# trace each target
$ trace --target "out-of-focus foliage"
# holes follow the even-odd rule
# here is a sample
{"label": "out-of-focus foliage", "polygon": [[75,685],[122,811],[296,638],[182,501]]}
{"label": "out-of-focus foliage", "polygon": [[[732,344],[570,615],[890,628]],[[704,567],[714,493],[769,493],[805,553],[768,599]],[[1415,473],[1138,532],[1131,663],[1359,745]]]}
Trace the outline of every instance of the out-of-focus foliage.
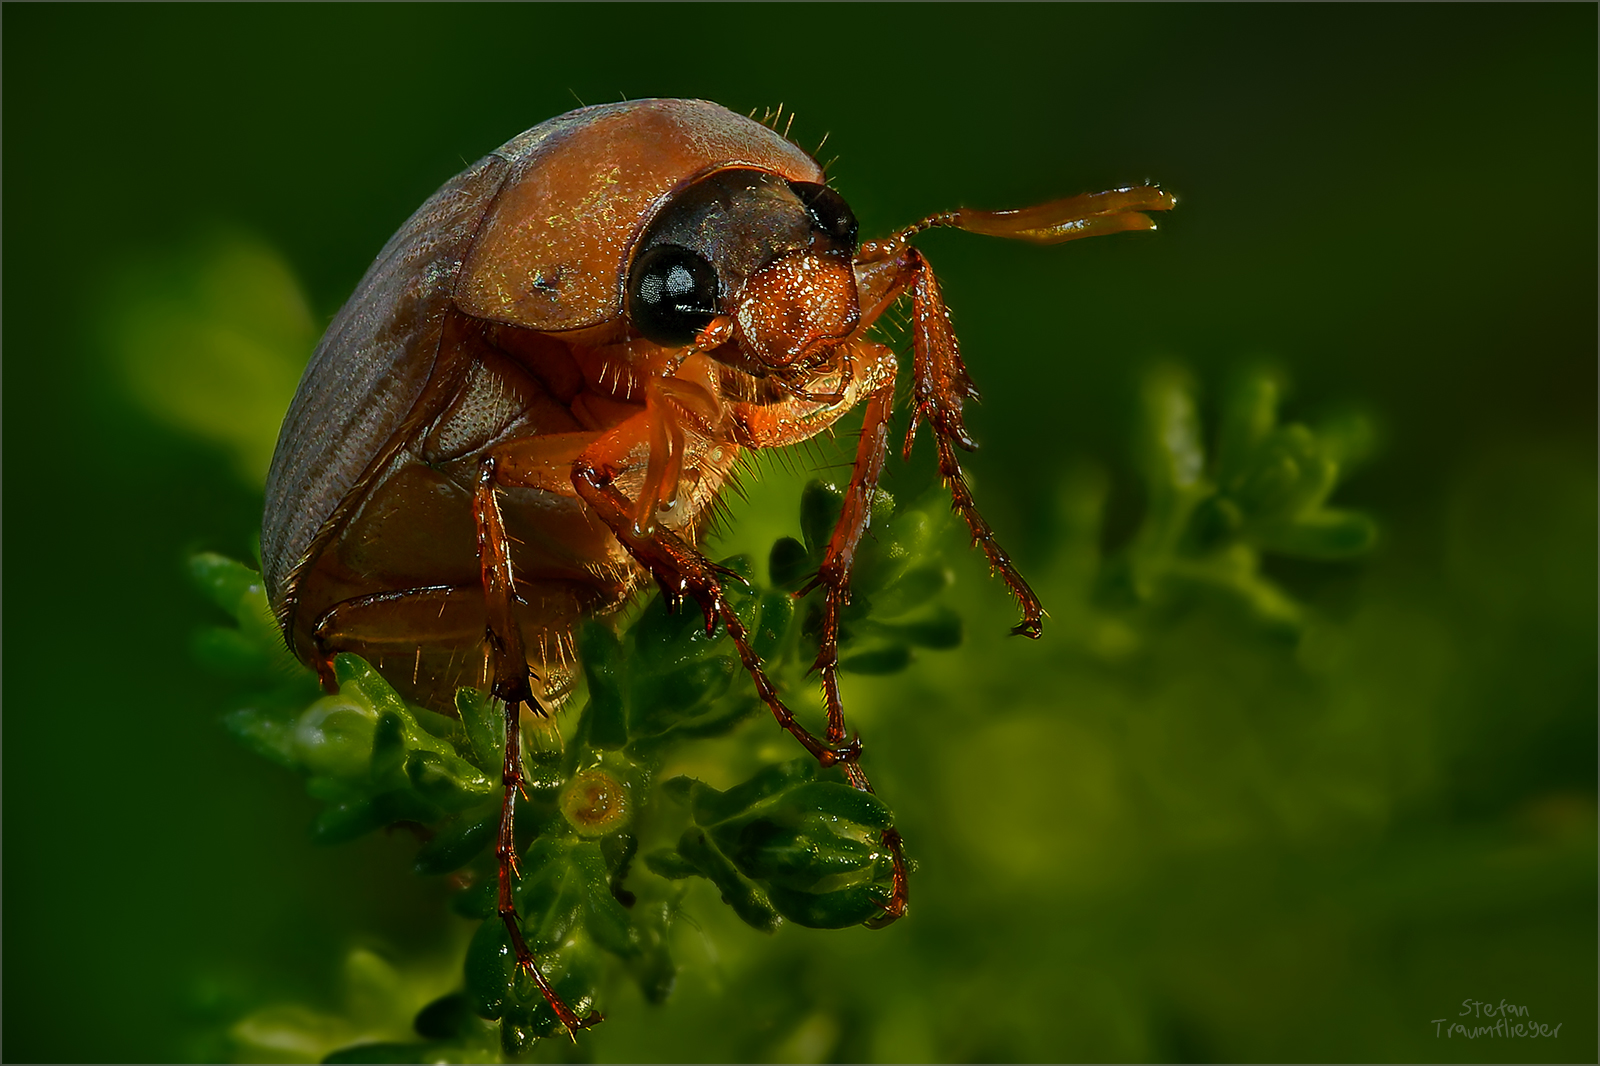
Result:
{"label": "out-of-focus foliage", "polygon": [[133,398],[155,417],[226,449],[247,484],[264,484],[278,429],[318,333],[300,286],[277,252],[244,235],[216,232],[199,241],[191,258],[153,258],[125,272],[111,299],[106,342]]}
{"label": "out-of-focus foliage", "polygon": [[[306,1060],[338,1046],[457,1041],[465,1058],[499,1054],[496,1028],[463,1029],[463,957],[480,922],[453,914],[454,875],[417,876],[415,835],[381,830],[323,849],[306,834],[328,805],[221,728],[218,710],[297,685],[232,637],[199,638],[231,674],[195,669],[192,635],[217,614],[180,576],[196,551],[250,559],[262,468],[298,364],[387,237],[438,184],[505,138],[583,101],[665,94],[797,112],[792,134],[821,153],[868,236],[957,204],[996,209],[1152,178],[1181,198],[1158,232],[1037,250],[950,232],[925,236],[984,404],[969,407],[977,499],[1050,611],[1039,643],[1007,638],[1012,605],[953,539],[940,603],[961,619],[964,643],[891,675],[851,674],[844,692],[873,777],[916,861],[909,917],[887,929],[753,931],[698,874],[668,883],[684,896],[665,944],[679,971],[669,1002],[653,1006],[619,957],[602,952],[607,1022],[573,1044],[541,1040],[529,1057],[610,1060],[1594,1061],[1596,1053],[1596,292],[1596,9],[1583,5],[1176,7],[852,7],[822,50],[783,5],[716,9],[517,6],[4,6],[5,280],[4,1055],[20,1061]],[[1275,432],[1305,424],[1317,449],[1278,438],[1303,475],[1337,461],[1340,482],[1323,507],[1377,519],[1374,548],[1356,559],[1305,559],[1221,507],[1159,510],[1146,399],[1178,387],[1199,425],[1199,488],[1248,515],[1260,499],[1227,482],[1220,439],[1245,364],[1281,393]],[[826,443],[763,462],[710,551],[762,560],[779,539],[805,543],[794,502],[849,451]],[[677,744],[656,773],[726,791],[799,753],[755,715],[726,735]],[[1473,1002],[1516,1004],[1560,1034],[1540,1040],[1441,1036],[1434,1019],[1472,1021]],[[858,668],[898,659],[874,609],[857,629]],[[889,490],[917,502],[931,477],[923,449]],[[259,233],[233,269],[201,233]],[[1345,417],[1354,405],[1383,431],[1370,463]],[[693,811],[656,797],[681,822],[639,855],[676,847]],[[286,715],[321,698],[307,686],[279,705]],[[1030,42],[1074,42],[1061,63]],[[228,333],[229,352],[191,343]]]}
{"label": "out-of-focus foliage", "polygon": [[1303,621],[1299,606],[1259,572],[1262,552],[1309,559],[1339,559],[1363,554],[1374,542],[1374,526],[1366,515],[1325,507],[1344,464],[1360,459],[1371,436],[1365,420],[1355,416],[1315,433],[1302,424],[1277,425],[1280,385],[1270,374],[1258,371],[1241,379],[1227,397],[1213,457],[1209,463],[1193,389],[1178,370],[1168,367],[1151,372],[1144,388],[1141,456],[1148,509],[1136,537],[1107,574],[1111,596],[1147,605],[1197,587],[1236,599],[1261,621],[1294,633]]}

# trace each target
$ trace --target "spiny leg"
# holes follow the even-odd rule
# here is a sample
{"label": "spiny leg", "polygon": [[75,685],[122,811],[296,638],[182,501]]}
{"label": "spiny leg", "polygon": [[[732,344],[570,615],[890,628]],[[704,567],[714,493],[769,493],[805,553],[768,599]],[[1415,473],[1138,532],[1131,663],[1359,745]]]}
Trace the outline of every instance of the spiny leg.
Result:
{"label": "spiny leg", "polygon": [[[842,744],[847,733],[838,676],[839,613],[849,601],[849,588],[856,551],[870,521],[871,505],[887,453],[889,416],[891,412],[895,381],[893,352],[875,344],[872,353],[879,363],[871,375],[880,381],[867,400],[855,462],[840,514],[817,574],[798,594],[802,595],[819,586],[824,589],[822,629],[814,667],[820,674],[828,716],[827,743]],[[882,915],[867,924],[880,928],[904,915],[908,907],[909,883],[902,838],[892,826],[881,833],[881,842],[892,858],[894,887]],[[843,769],[852,788],[871,793],[875,791],[858,761],[846,763]],[[846,367],[850,368],[855,360],[847,358]]]}
{"label": "spiny leg", "polygon": [[859,755],[860,743],[831,744],[814,736],[799,723],[781,699],[750,642],[749,634],[726,600],[719,575],[738,576],[709,562],[702,554],[669,529],[658,526],[649,534],[640,534],[633,525],[633,505],[614,485],[615,474],[601,460],[586,453],[574,467],[573,480],[578,492],[636,560],[656,579],[670,610],[677,610],[685,596],[696,601],[704,614],[708,634],[721,621],[762,701],[767,705],[779,724],[824,766],[853,763]]}
{"label": "spiny leg", "polygon": [[827,741],[837,744],[845,738],[844,712],[838,684],[838,645],[841,609],[850,601],[850,582],[857,548],[869,524],[872,499],[880,478],[887,452],[889,416],[893,398],[894,384],[892,377],[875,390],[867,401],[855,460],[839,518],[830,537],[816,576],[800,591],[802,595],[820,586],[825,590],[819,649],[813,668],[820,674],[828,711]]}
{"label": "spiny leg", "polygon": [[968,451],[976,448],[964,426],[962,409],[964,401],[978,396],[961,359],[956,338],[935,276],[916,248],[906,248],[905,257],[913,273],[912,284],[914,358],[913,363],[912,420],[902,449],[908,458],[920,423],[926,420],[933,434],[940,473],[952,497],[952,506],[966,522],[974,544],[981,547],[993,572],[999,575],[1016,599],[1024,615],[1011,633],[1036,638],[1040,635],[1043,608],[1034,592],[1016,568],[976,506],[955,451],[956,445]]}
{"label": "spiny leg", "polygon": [[505,745],[502,777],[504,794],[496,846],[498,865],[497,911],[512,943],[518,970],[531,976],[570,1036],[603,1020],[597,1011],[580,1017],[562,1000],[539,969],[523,935],[512,893],[512,877],[520,876],[514,836],[516,796],[523,786],[520,746],[520,708],[523,703],[539,710],[529,683],[526,653],[515,615],[514,585],[509,546],[495,490],[496,463],[492,455],[482,461],[473,502],[484,596],[488,613],[485,638],[490,651],[493,696],[503,702],[505,714]]}
{"label": "spiny leg", "polygon": [[1054,244],[1089,236],[1157,228],[1146,212],[1169,210],[1177,204],[1175,198],[1154,186],[1136,186],[1077,196],[1011,211],[981,211],[963,208],[929,216],[883,240],[868,242],[860,247],[855,265],[865,321],[871,322],[910,287],[912,293],[914,349],[912,422],[903,448],[908,457],[919,423],[926,420],[933,431],[941,474],[952,495],[953,506],[967,524],[974,543],[982,546],[992,571],[1000,575],[1019,603],[1024,616],[1012,633],[1038,638],[1043,612],[1038,599],[1016,569],[975,506],[954,448],[975,448],[962,422],[962,404],[978,396],[961,360],[958,345],[935,276],[918,250],[907,242],[912,235],[931,228],[947,227],[1038,244]]}
{"label": "spiny leg", "polygon": [[[718,575],[732,573],[716,566],[671,531],[658,526],[649,535],[640,535],[632,525],[630,501],[612,484],[615,476],[586,453],[574,467],[573,480],[578,492],[612,530],[628,551],[656,578],[670,609],[677,609],[686,594],[700,605],[710,634],[720,619],[758,693],[781,727],[793,736],[822,766],[840,765],[853,788],[872,793],[873,788],[859,765],[860,739],[845,742],[842,706],[838,700],[836,673],[829,699],[829,727],[826,741],[818,739],[798,723],[781,699],[750,643],[748,632],[726,601]],[[891,854],[894,888],[881,916],[868,923],[876,927],[889,923],[906,913],[909,881],[900,835],[892,827],[882,833],[881,840]]]}

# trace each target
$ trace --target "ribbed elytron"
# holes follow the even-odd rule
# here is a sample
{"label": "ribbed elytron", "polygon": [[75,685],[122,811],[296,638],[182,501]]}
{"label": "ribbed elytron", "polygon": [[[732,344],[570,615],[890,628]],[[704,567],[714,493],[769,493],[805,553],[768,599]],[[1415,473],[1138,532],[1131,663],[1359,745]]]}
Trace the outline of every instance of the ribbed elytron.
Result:
{"label": "ribbed elytron", "polygon": [[[894,352],[871,337],[871,326],[901,297],[911,298],[911,443],[926,423],[954,506],[1023,611],[1015,632],[1037,637],[1043,610],[975,507],[956,454],[972,447],[961,412],[974,395],[934,274],[910,238],[937,226],[1045,244],[1155,225],[1143,212],[1169,209],[1175,201],[1154,186],[1126,188],[1005,212],[957,210],[927,217],[883,239],[859,243],[855,217],[812,158],[766,125],[703,101],[659,99],[581,108],[528,130],[443,185],[386,244],[315,350],[283,426],[267,484],[262,554],[269,597],[290,648],[332,686],[332,656],[349,650],[369,658],[409,698],[444,709],[457,686],[484,688],[505,704],[504,800],[498,840],[499,910],[518,960],[571,1032],[600,1020],[576,1015],[548,985],[524,939],[512,901],[514,804],[521,780],[519,713],[559,705],[572,677],[574,626],[615,612],[651,577],[672,606],[694,599],[711,630],[721,623],[776,721],[824,765],[839,765],[855,788],[871,789],[847,731],[837,674],[838,620],[885,457],[897,369]],[[864,402],[863,426],[841,516],[812,585],[825,592],[818,670],[828,712],[820,738],[795,722],[722,594],[725,577],[696,545],[743,449],[778,448],[816,435]],[[884,920],[904,912],[907,883],[897,834],[883,840],[895,863],[894,893]]]}

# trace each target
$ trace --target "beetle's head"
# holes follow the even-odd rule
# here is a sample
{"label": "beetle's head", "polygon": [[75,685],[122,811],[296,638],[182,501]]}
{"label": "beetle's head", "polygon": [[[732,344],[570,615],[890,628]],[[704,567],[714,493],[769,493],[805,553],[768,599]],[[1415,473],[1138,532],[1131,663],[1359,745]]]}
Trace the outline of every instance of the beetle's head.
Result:
{"label": "beetle's head", "polygon": [[856,219],[839,193],[822,184],[788,181],[767,171],[740,168],[719,170],[677,192],[645,230],[635,248],[626,283],[626,310],[636,331],[666,347],[698,346],[723,363],[800,388],[859,325],[860,311],[852,262],[857,242]]}

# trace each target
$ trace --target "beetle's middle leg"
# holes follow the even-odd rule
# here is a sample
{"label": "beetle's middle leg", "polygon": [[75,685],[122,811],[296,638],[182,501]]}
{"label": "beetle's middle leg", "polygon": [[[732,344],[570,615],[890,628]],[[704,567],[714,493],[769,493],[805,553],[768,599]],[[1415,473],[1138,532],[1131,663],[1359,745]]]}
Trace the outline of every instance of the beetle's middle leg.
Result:
{"label": "beetle's middle leg", "polygon": [[487,619],[485,636],[491,663],[491,693],[505,705],[505,744],[503,770],[504,797],[496,846],[498,865],[497,911],[512,943],[518,969],[532,976],[557,1017],[571,1035],[604,1019],[595,1011],[580,1018],[556,993],[538,967],[522,933],[512,894],[512,879],[518,872],[514,833],[516,798],[523,785],[520,745],[520,709],[523,704],[542,714],[529,683],[527,658],[522,634],[516,618],[514,584],[509,542],[495,492],[496,463],[492,454],[482,460],[473,503]]}
{"label": "beetle's middle leg", "polygon": [[[684,538],[653,520],[657,501],[674,482],[686,447],[686,422],[701,435],[717,437],[723,415],[716,401],[702,388],[678,379],[653,379],[645,410],[621,423],[582,452],[571,467],[571,480],[578,494],[632,556],[656,579],[670,608],[676,608],[686,596],[700,605],[710,633],[720,620],[763,701],[779,724],[824,766],[853,763],[859,756],[860,742],[817,738],[800,724],[782,700],[750,642],[749,634],[724,597],[722,578],[727,575]],[[640,453],[646,455],[644,500],[631,501],[615,484],[625,471],[638,469]]]}

